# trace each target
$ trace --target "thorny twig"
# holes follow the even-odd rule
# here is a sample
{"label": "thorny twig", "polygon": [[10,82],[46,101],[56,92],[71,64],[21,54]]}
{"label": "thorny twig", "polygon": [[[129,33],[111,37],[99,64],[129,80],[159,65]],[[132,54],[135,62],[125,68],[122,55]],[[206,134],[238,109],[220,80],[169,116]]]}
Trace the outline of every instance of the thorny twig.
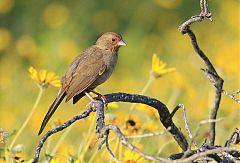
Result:
{"label": "thorny twig", "polygon": [[[205,63],[209,71],[213,72],[216,75],[212,77],[215,81],[217,87],[221,89],[216,89],[215,100],[214,104],[211,110],[210,119],[216,119],[221,99],[221,92],[223,85],[224,80],[219,76],[214,67],[208,58],[200,48],[198,45],[195,34],[194,34],[190,28],[190,25],[193,23],[202,21],[205,18],[209,18],[211,21],[211,14],[208,9],[208,0],[200,0],[201,13],[199,15],[191,17],[191,18],[182,24],[179,28],[179,29],[182,34],[186,34],[187,33],[191,40],[193,47],[195,51],[201,58]],[[215,127],[216,123],[214,121],[210,126],[210,144],[213,145],[214,145],[215,139],[215,135],[216,131]]]}

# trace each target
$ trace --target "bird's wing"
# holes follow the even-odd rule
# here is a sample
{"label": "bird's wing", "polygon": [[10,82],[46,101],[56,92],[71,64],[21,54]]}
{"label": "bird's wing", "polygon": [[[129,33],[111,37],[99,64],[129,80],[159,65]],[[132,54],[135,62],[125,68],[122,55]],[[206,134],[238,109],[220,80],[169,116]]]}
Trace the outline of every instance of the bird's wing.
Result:
{"label": "bird's wing", "polygon": [[76,95],[82,92],[90,86],[105,70],[106,66],[103,59],[103,55],[101,50],[97,48],[90,48],[80,55],[78,61],[77,59],[78,64],[74,66],[73,63],[70,68],[74,68],[75,69],[67,72],[71,72],[71,74],[66,74],[62,80],[63,84],[65,79],[67,81],[66,94],[66,102]]}

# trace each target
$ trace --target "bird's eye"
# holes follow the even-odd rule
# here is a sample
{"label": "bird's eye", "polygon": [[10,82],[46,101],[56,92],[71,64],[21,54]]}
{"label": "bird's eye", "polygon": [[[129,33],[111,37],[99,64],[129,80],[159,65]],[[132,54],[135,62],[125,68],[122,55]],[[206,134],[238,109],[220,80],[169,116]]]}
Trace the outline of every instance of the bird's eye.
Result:
{"label": "bird's eye", "polygon": [[112,42],[115,42],[117,40],[114,38],[112,38]]}

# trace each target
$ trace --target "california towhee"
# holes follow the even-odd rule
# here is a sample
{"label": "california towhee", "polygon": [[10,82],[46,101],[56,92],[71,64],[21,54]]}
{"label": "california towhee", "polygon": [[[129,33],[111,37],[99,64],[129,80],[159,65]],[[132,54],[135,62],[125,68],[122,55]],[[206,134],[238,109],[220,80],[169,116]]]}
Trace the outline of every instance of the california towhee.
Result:
{"label": "california towhee", "polygon": [[90,98],[91,98],[88,93],[91,92],[97,94],[93,89],[104,82],[110,77],[117,62],[118,56],[118,50],[121,45],[126,45],[121,36],[122,35],[112,32],[106,32],[97,39],[96,44],[88,48],[74,59],[74,60],[62,78],[61,83],[61,87],[59,92],[55,100],[45,116],[40,129],[38,135],[40,135],[49,120],[66,95],[66,103],[73,97],[73,105],[86,94]]}

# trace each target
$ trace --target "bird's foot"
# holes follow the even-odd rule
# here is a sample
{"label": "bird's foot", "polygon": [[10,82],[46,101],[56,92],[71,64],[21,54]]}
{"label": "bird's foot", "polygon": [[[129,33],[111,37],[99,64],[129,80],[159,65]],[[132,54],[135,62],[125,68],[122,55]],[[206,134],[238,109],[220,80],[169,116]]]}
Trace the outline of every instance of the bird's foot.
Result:
{"label": "bird's foot", "polygon": [[95,100],[100,99],[102,100],[106,108],[107,110],[108,108],[108,103],[106,98],[104,98],[106,97],[102,95],[98,95],[95,99],[94,97]]}
{"label": "bird's foot", "polygon": [[101,99],[103,102],[106,108],[107,110],[108,108],[108,103],[106,98],[104,98],[106,97],[101,94],[93,90],[91,92],[97,95],[96,99]]}

